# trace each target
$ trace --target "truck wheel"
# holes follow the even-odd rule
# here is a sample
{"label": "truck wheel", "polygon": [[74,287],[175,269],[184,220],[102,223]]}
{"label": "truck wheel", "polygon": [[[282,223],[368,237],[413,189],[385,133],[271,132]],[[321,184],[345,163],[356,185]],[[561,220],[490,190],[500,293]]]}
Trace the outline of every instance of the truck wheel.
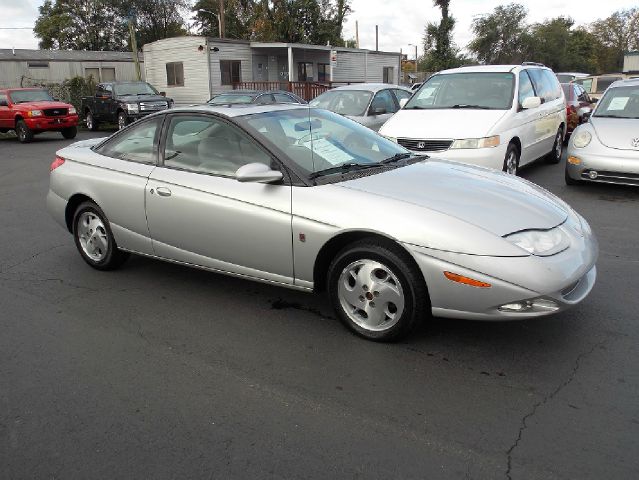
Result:
{"label": "truck wheel", "polygon": [[118,114],[118,129],[122,129],[128,125],[129,121],[128,117],[124,111],[120,111]]}
{"label": "truck wheel", "polygon": [[86,114],[86,127],[91,131],[97,131],[98,129],[98,122],[95,120],[93,115],[91,111],[87,111]]}
{"label": "truck wheel", "polygon": [[62,136],[66,139],[72,139],[76,137],[77,133],[77,126],[72,126],[74,127],[70,127],[62,129],[61,132]]}
{"label": "truck wheel", "polygon": [[23,120],[18,120],[16,123],[16,132],[18,139],[21,143],[28,143],[32,141],[34,137],[33,131],[29,128]]}

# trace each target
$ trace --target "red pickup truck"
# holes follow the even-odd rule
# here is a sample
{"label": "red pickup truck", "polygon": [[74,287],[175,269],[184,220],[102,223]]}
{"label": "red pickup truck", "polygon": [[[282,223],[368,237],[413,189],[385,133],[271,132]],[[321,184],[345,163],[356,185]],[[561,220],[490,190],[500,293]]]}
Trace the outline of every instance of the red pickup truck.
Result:
{"label": "red pickup truck", "polygon": [[10,130],[15,130],[20,143],[27,143],[33,140],[34,135],[40,133],[48,131],[60,131],[65,139],[73,139],[76,135],[79,118],[75,109],[72,105],[54,100],[47,90],[36,88],[19,88],[14,89],[0,89],[0,132],[5,133]]}

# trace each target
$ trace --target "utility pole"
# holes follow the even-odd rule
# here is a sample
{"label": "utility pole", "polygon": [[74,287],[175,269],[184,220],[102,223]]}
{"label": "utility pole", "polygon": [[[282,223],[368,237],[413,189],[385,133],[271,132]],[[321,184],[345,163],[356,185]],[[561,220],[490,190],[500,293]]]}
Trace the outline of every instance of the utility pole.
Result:
{"label": "utility pole", "polygon": [[356,40],[356,46],[359,50],[360,46],[359,40],[358,27],[358,21],[356,20],[355,30]]}
{"label": "utility pole", "polygon": [[224,0],[219,0],[219,16],[220,34],[220,38],[225,38],[225,23],[224,4]]}
{"label": "utility pole", "polygon": [[136,33],[134,23],[134,18],[132,14],[129,18],[129,27],[131,46],[133,56],[134,64],[135,62],[137,80],[140,81],[141,79],[141,72],[137,46]]}
{"label": "utility pole", "polygon": [[375,28],[375,39],[376,37],[375,43],[376,49],[374,50],[378,51],[378,25],[376,25]]}

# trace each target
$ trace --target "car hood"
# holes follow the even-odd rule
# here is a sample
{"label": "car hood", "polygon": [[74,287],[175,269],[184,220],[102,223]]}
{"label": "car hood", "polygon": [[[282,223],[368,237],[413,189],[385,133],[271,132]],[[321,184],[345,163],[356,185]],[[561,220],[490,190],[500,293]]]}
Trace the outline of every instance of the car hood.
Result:
{"label": "car hood", "polygon": [[27,102],[16,104],[15,103],[13,108],[16,110],[33,110],[56,109],[67,109],[73,106],[70,104],[58,101],[34,101],[32,102]]}
{"label": "car hood", "polygon": [[639,150],[639,147],[632,147],[632,140],[639,138],[639,120],[635,119],[627,119],[605,118],[595,116],[590,118],[590,123],[599,141],[604,145],[610,148],[626,150]]}
{"label": "car hood", "polygon": [[506,110],[444,109],[418,110],[408,109],[401,109],[382,126],[380,130],[381,134],[393,137],[417,139],[450,139],[479,138],[487,136],[493,127],[507,112]]}
{"label": "car hood", "polygon": [[158,95],[125,95],[121,96],[117,96],[117,100],[123,102],[127,103],[142,102],[156,102],[158,101],[167,102],[170,100],[164,96]]}
{"label": "car hood", "polygon": [[550,193],[538,186],[520,178],[482,168],[459,163],[439,160],[428,160],[375,175],[368,176],[336,184],[338,186],[392,199],[423,207],[451,216],[500,236],[527,229],[550,229],[564,222],[568,215],[568,207]]}

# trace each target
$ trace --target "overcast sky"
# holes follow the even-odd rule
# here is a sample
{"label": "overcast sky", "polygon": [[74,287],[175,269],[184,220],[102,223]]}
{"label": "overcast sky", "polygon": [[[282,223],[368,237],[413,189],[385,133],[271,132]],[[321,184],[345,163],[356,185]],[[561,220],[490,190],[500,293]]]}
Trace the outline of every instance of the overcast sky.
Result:
{"label": "overcast sky", "polygon": [[[375,24],[379,25],[379,50],[408,52],[414,57],[414,48],[408,44],[421,44],[425,24],[429,21],[439,21],[440,13],[429,0],[352,0],[353,13],[349,17],[344,29],[344,38],[355,38],[355,19],[359,22],[360,47],[375,49]],[[548,0],[518,1],[529,9],[529,22],[536,22],[561,15],[569,15],[579,24],[585,24],[600,18],[604,18],[617,10],[636,6],[638,0],[584,0],[578,1]],[[31,30],[38,15],[38,8],[44,0],[0,0],[0,48],[37,48],[38,41]],[[472,20],[475,16],[490,12],[498,5],[510,3],[509,0],[451,0],[451,10],[457,22],[454,34],[455,40],[460,47],[464,47],[471,39],[470,27]],[[9,31],[8,27],[28,27]]]}

